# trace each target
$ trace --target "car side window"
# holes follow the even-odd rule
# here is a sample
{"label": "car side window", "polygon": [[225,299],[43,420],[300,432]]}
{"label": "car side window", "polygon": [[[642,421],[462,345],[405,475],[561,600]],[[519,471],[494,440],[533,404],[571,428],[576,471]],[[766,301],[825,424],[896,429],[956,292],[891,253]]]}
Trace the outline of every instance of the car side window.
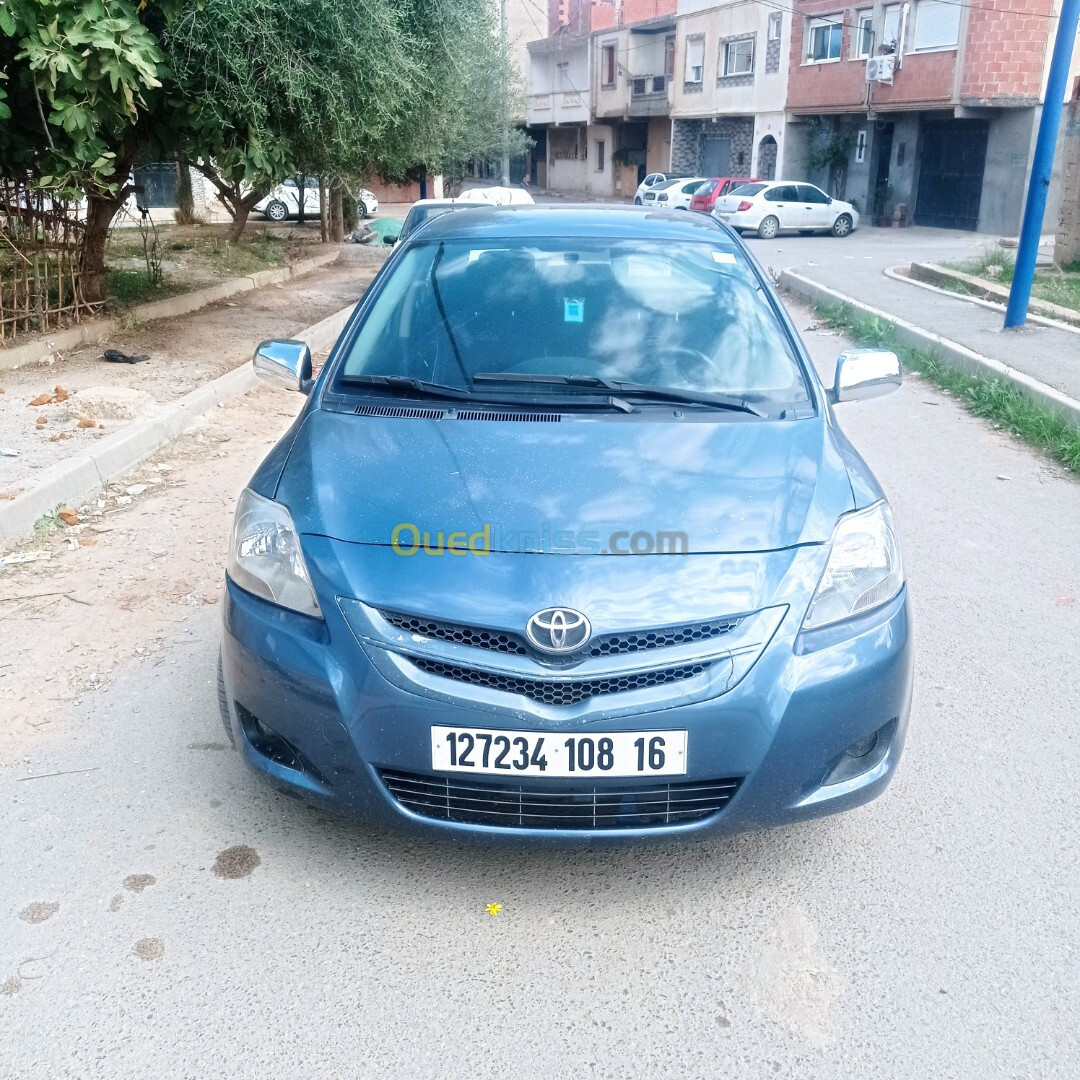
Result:
{"label": "car side window", "polygon": [[764,196],[767,201],[776,202],[783,202],[790,201],[795,196],[791,186],[778,186],[768,190]]}
{"label": "car side window", "polygon": [[828,196],[819,189],[812,185],[802,184],[798,186],[799,199],[804,202],[818,204],[826,204],[828,201]]}

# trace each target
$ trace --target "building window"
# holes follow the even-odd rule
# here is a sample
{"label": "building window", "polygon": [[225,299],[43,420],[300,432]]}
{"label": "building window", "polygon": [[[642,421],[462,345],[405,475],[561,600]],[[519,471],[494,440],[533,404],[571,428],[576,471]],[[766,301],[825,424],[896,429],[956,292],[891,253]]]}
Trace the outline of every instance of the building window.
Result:
{"label": "building window", "polygon": [[855,144],[855,159],[856,163],[863,163],[865,159],[867,136],[866,129],[861,129],[857,132]]}
{"label": "building window", "polygon": [[856,59],[864,59],[872,56],[873,40],[873,9],[866,9],[855,12],[855,23],[853,34],[852,56]]}
{"label": "building window", "polygon": [[602,86],[607,87],[614,87],[616,80],[616,48],[614,44],[606,44],[602,46]]}
{"label": "building window", "polygon": [[665,47],[664,74],[669,78],[674,77],[675,65],[675,36],[668,36],[665,40]]}
{"label": "building window", "polygon": [[768,41],[780,41],[782,30],[782,13],[778,12],[774,12],[769,15],[768,26]]}
{"label": "building window", "polygon": [[820,63],[840,60],[841,54],[843,25],[838,16],[833,19],[821,18],[809,20],[806,34],[807,46],[806,55],[808,63]]}
{"label": "building window", "polygon": [[595,140],[596,156],[596,171],[603,173],[605,168],[605,140]]}
{"label": "building window", "polygon": [[915,9],[915,22],[912,49],[916,51],[925,51],[956,48],[958,43],[961,8],[955,3],[946,3],[941,0],[919,0]]}
{"label": "building window", "polygon": [[724,76],[747,75],[752,74],[754,69],[754,38],[744,38],[739,40],[729,41],[724,44],[723,67]]}
{"label": "building window", "polygon": [[899,51],[899,43],[901,16],[901,4],[888,4],[884,9],[884,16],[880,42],[880,53],[895,53]]}
{"label": "building window", "polygon": [[686,48],[685,81],[692,84],[701,84],[703,80],[703,70],[705,47],[704,36],[688,39]]}

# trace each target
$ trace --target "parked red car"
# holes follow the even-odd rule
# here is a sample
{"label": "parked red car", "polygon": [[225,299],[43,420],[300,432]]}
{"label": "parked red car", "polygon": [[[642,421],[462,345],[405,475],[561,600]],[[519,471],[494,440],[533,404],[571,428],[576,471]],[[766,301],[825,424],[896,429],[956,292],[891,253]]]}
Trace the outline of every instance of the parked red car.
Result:
{"label": "parked red car", "polygon": [[725,195],[735,188],[744,184],[761,182],[751,178],[725,177],[719,177],[710,179],[699,187],[692,197],[690,204],[691,210],[709,213],[713,210],[717,198]]}

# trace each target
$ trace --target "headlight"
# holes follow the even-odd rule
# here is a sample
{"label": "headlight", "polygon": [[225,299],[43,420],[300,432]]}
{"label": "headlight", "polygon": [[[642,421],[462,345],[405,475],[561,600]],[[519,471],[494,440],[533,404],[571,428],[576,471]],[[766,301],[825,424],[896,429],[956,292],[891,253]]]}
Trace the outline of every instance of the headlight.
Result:
{"label": "headlight", "polygon": [[891,600],[904,584],[902,559],[890,507],[883,501],[868,508],[843,515],[834,530],[829,557],[804,621],[803,628],[810,631],[871,610]]}
{"label": "headlight", "polygon": [[245,489],[238,502],[232,532],[227,569],[229,577],[241,588],[281,606],[317,618],[322,616],[303,558],[298,536],[288,510],[282,505]]}

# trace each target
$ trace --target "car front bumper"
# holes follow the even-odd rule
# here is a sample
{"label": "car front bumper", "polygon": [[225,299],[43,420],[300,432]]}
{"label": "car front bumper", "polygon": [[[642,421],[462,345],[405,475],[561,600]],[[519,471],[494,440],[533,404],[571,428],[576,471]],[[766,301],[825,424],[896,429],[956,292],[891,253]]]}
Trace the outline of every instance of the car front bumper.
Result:
{"label": "car front bumper", "polygon": [[[846,626],[799,635],[796,617],[790,610],[748,673],[727,693],[632,714],[566,723],[529,715],[528,707],[493,712],[489,704],[410,691],[388,679],[339,619],[313,620],[256,598],[227,580],[224,599],[223,670],[231,730],[246,763],[273,785],[328,808],[406,830],[565,841],[721,834],[781,825],[853,808],[876,797],[890,783],[903,747],[912,691],[912,642],[906,589],[881,609]],[[719,812],[691,822],[585,828],[494,827],[433,817],[407,808],[392,795],[383,775],[388,771],[444,782],[431,768],[430,728],[435,725],[600,735],[607,731],[687,730],[687,775],[665,779],[706,784],[722,779],[738,781],[735,794]],[[879,732],[877,747],[863,759],[847,760],[845,750]],[[596,789],[656,785],[636,778],[589,782]],[[557,793],[575,788],[573,781],[548,780],[540,786]],[[824,785],[827,774],[834,778],[842,761],[842,780]],[[478,784],[499,778],[477,775]]]}

